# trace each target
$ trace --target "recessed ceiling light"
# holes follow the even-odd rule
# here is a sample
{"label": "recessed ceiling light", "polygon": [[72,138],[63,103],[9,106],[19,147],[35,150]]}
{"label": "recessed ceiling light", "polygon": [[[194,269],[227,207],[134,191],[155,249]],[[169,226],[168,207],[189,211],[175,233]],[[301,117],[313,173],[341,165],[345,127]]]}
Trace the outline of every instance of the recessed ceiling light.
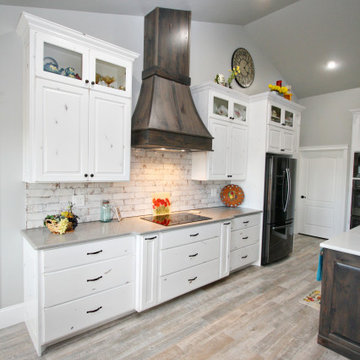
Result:
{"label": "recessed ceiling light", "polygon": [[334,61],[329,61],[326,66],[327,69],[330,70],[336,69],[338,66],[338,64]]}

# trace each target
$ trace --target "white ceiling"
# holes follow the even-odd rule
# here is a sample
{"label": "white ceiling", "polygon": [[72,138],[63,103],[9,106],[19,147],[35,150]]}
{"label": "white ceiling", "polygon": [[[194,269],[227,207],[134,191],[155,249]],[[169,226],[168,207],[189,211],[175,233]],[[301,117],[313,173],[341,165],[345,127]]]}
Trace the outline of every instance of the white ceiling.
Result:
{"label": "white ceiling", "polygon": [[144,16],[156,7],[162,7],[192,11],[192,20],[199,21],[244,25],[295,2],[299,0],[56,0],[0,0],[0,4],[11,5],[73,10],[105,13]]}
{"label": "white ceiling", "polygon": [[[249,34],[272,64],[276,67],[293,89],[298,98],[305,97],[353,88],[360,87],[360,0],[175,0],[52,0],[0,0],[0,4],[96,12],[143,16],[157,6],[187,10],[192,10],[192,20],[211,22],[244,25]],[[339,62],[339,67],[331,72],[324,68],[328,60],[333,60]]]}

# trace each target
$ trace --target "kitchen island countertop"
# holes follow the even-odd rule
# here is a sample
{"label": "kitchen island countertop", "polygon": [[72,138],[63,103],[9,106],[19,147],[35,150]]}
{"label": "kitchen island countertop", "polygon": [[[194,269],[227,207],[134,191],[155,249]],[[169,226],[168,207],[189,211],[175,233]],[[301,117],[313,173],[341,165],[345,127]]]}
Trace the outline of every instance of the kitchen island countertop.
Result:
{"label": "kitchen island countertop", "polygon": [[329,240],[320,243],[320,247],[329,249],[337,251],[354,255],[360,256],[360,225],[350,230],[337,235],[333,237]]}
{"label": "kitchen island countertop", "polygon": [[[231,208],[225,207],[204,208],[193,210],[185,210],[181,212],[190,212],[211,218],[212,219],[172,226],[164,226],[144,220],[138,217],[123,218],[119,223],[116,219],[108,223],[102,223],[98,221],[79,224],[75,231],[60,235],[50,233],[48,229],[44,227],[24,230],[22,230],[22,235],[31,245],[34,249],[39,250],[54,248],[64,246],[96,240],[100,240],[122,236],[131,235],[140,235],[199,225],[207,223],[229,220],[236,217],[260,213],[260,210],[245,208]],[[360,245],[359,247],[359,256],[360,254]]]}

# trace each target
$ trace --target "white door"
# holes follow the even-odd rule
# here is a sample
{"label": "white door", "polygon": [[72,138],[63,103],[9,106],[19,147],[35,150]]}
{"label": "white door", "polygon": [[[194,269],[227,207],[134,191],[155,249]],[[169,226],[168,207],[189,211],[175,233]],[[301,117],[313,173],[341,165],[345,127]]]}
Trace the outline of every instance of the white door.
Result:
{"label": "white door", "polygon": [[213,142],[213,152],[210,153],[210,159],[209,180],[222,180],[227,179],[227,161],[229,148],[230,144],[228,144],[228,127],[227,123],[220,120],[210,119],[210,134],[214,137]]}
{"label": "white door", "polygon": [[232,175],[231,180],[243,180],[246,178],[247,162],[247,144],[248,132],[248,128],[240,125],[232,125],[230,129],[230,136],[229,134],[230,142],[230,152],[229,167],[228,174]]}
{"label": "white door", "polygon": [[296,206],[298,211],[298,232],[304,234],[325,238],[329,238],[336,234],[344,231],[345,215],[346,180],[347,158],[347,150],[343,149],[329,149],[319,148],[319,150],[305,150],[304,148],[300,150],[300,155],[298,171],[299,186],[297,192]]}
{"label": "white door", "polygon": [[88,89],[37,78],[36,85],[36,123],[36,135],[37,139],[33,142],[37,144],[36,155],[36,165],[37,181],[83,181],[88,168]]}
{"label": "white door", "polygon": [[130,99],[112,95],[96,91],[90,91],[89,154],[89,175],[91,180],[96,181],[117,181],[129,180],[130,164],[130,139],[131,135],[130,120],[131,116],[130,111]]}

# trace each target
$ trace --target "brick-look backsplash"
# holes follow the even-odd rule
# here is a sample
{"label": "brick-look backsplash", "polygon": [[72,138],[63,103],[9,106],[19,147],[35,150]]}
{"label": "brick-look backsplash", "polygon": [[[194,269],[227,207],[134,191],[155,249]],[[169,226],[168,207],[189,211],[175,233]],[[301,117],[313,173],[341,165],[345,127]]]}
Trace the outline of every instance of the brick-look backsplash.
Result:
{"label": "brick-look backsplash", "polygon": [[[69,201],[75,200],[74,212],[80,217],[80,222],[99,221],[101,201],[107,199],[112,206],[118,206],[123,217],[137,216],[152,213],[152,194],[156,192],[170,192],[171,200],[171,211],[180,211],[192,209],[218,206],[222,205],[219,195],[222,187],[229,183],[225,181],[191,181],[191,153],[186,153],[157,151],[137,149],[132,149],[130,182],[104,183],[64,183],[26,184],[26,228],[43,226],[43,220],[46,215],[58,213],[67,206]],[[84,206],[76,205],[77,195],[84,196]],[[216,196],[211,196],[211,189],[216,189]]]}

